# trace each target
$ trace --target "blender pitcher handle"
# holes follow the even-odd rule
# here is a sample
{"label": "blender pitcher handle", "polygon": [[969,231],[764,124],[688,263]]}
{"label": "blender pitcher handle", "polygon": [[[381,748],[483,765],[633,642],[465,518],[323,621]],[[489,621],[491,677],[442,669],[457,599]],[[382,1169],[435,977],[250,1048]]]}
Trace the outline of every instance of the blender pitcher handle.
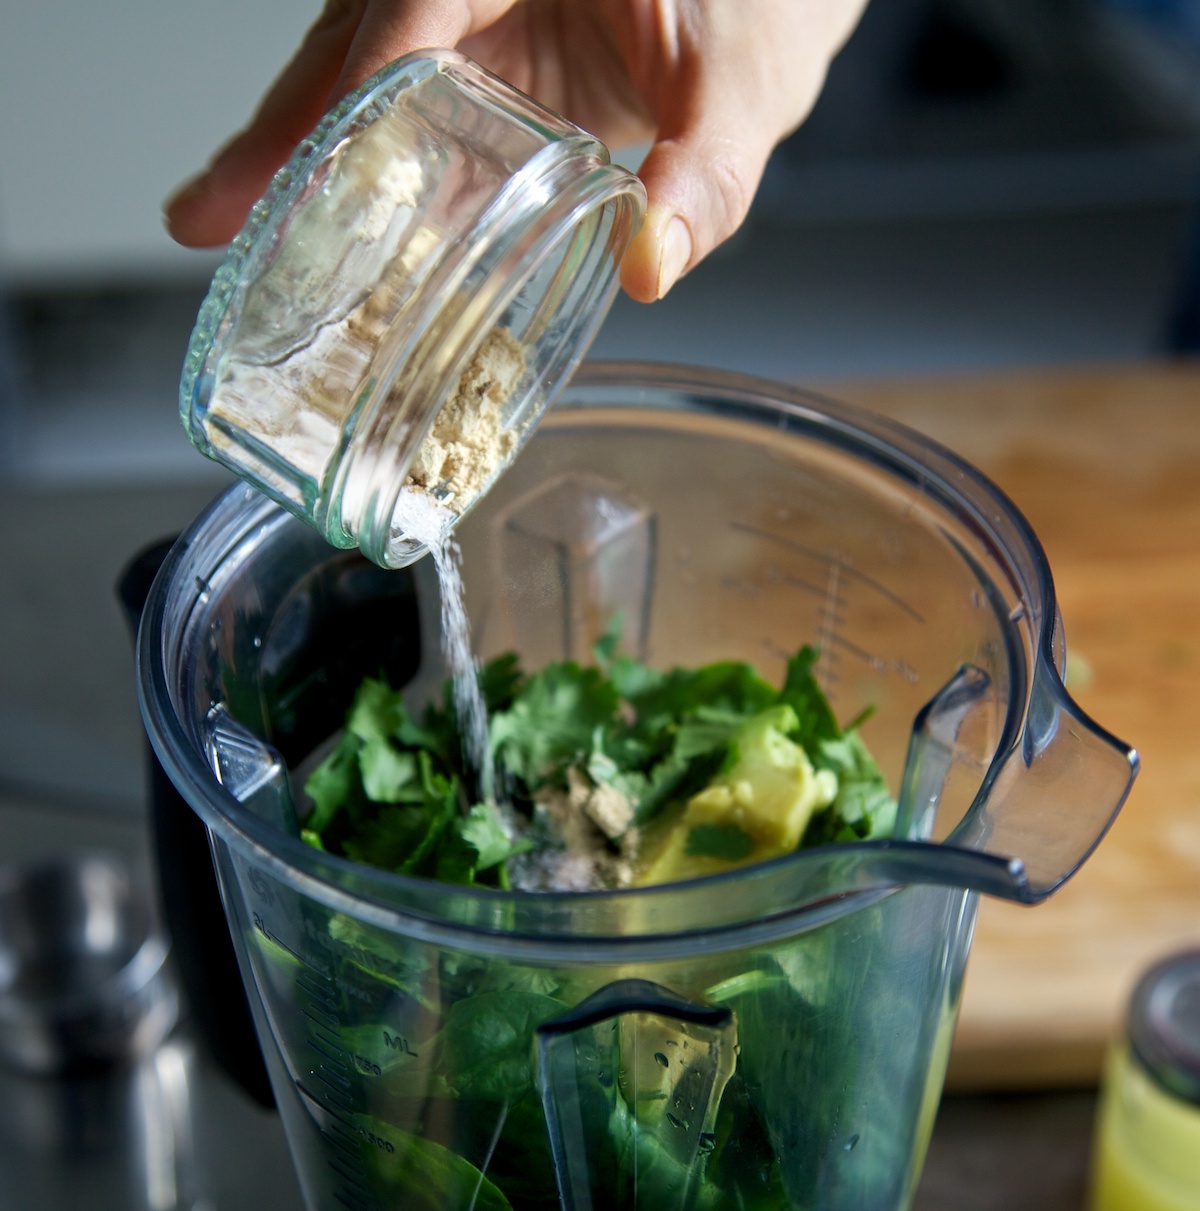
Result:
{"label": "blender pitcher handle", "polygon": [[[994,764],[973,805],[947,838],[944,849],[960,849],[962,883],[1007,899],[1038,904],[1070,879],[1114,822],[1138,773],[1138,752],[1093,722],[1070,697],[1053,662],[1044,656],[1035,669],[1024,724],[1015,746]],[[928,747],[937,730],[937,718],[953,705],[976,671],[962,671],[926,710],[925,726],[914,731],[913,748]],[[972,857],[980,862],[980,879],[971,878]]]}
{"label": "blender pitcher handle", "polygon": [[[715,1141],[715,1125],[721,1098],[737,1061],[737,1026],[730,1009],[693,1003],[654,983],[640,979],[622,979],[605,986],[565,1014],[538,1027],[536,1037],[538,1076],[560,1197],[566,1211],[629,1211],[639,1208],[679,1211],[688,1207]],[[612,1203],[612,1190],[621,1190],[620,1203]]]}

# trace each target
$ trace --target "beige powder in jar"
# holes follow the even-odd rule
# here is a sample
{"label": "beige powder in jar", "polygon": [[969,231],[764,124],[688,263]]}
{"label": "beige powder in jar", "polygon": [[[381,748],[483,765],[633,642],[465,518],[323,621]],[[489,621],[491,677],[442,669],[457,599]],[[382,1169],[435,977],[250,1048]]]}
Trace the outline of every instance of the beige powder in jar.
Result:
{"label": "beige powder in jar", "polygon": [[438,489],[447,506],[458,511],[481,492],[512,453],[518,440],[518,432],[504,426],[504,409],[526,369],[522,347],[507,329],[498,327],[490,332],[460,377],[453,395],[442,407],[409,470],[408,484],[431,493]]}

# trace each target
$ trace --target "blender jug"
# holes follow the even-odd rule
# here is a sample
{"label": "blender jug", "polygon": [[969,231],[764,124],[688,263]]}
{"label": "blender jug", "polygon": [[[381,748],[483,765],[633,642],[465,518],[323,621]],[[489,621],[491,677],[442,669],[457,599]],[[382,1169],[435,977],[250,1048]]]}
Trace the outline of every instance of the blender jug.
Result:
{"label": "blender jug", "polygon": [[149,735],[168,777],[207,827],[230,931],[287,1138],[309,1208],[493,1209],[905,1208],[913,1193],[943,1081],[979,892],[1037,904],[1075,872],[1115,817],[1136,772],[1137,755],[1080,713],[1063,686],[1064,642],[1049,570],[1035,536],[1009,501],[974,469],[903,427],[773,384],[710,372],[596,364],[584,368],[458,534],[477,650],[485,658],[515,648],[530,669],[561,658],[582,660],[619,612],[625,649],[659,668],[739,658],[778,681],[787,656],[807,641],[820,649],[817,672],[840,720],[871,712],[861,731],[899,799],[893,838],[820,846],[722,876],[617,892],[527,894],[451,886],[356,865],[300,841],[292,773],[336,730],[359,678],[384,673],[418,702],[441,687],[436,581],[425,563],[389,572],[329,546],[311,529],[247,487],[230,489],[178,541],[151,590],[139,639],[139,693]]}

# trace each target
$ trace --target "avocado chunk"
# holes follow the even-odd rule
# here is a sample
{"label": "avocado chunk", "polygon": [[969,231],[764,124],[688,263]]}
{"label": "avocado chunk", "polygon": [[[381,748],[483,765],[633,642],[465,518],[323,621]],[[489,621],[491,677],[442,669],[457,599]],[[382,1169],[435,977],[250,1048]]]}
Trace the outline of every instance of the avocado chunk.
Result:
{"label": "avocado chunk", "polygon": [[787,736],[799,726],[796,714],[789,705],[778,705],[750,718],[734,732],[725,766],[702,790],[692,796],[656,846],[647,847],[656,851],[638,874],[636,884],[649,885],[699,877],[781,856],[796,849],[814,812],[831,805],[838,791],[837,775],[828,770],[815,771],[804,749]]}

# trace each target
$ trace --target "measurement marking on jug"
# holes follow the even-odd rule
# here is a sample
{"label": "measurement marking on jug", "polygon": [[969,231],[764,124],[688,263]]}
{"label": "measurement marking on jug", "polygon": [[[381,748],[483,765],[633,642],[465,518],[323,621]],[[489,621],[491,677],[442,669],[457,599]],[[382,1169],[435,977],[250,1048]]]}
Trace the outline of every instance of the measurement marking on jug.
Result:
{"label": "measurement marking on jug", "polygon": [[361,1163],[357,1157],[352,1164],[347,1164],[331,1158],[326,1158],[327,1167],[340,1181],[346,1196],[360,1200],[357,1205],[362,1206],[369,1205],[370,1193],[369,1188],[362,1174],[356,1170],[356,1166]]}
{"label": "measurement marking on jug", "polygon": [[[296,1080],[295,1084],[298,1091],[307,1099],[331,1118],[348,1126],[351,1131],[358,1132],[352,1123],[347,1123],[329,1101],[315,1093],[300,1080]],[[335,1105],[346,1114],[354,1114],[353,1107],[335,1100]],[[310,1075],[319,1076],[318,1072]],[[322,1126],[322,1133],[327,1134]]]}
{"label": "measurement marking on jug", "polygon": [[335,1037],[340,1026],[340,1019],[337,1014],[329,1009],[310,1002],[302,1008],[303,1016],[307,1018],[310,1024],[310,1029],[322,1031]]}
{"label": "measurement marking on jug", "polygon": [[721,586],[724,591],[731,593],[735,592],[750,599],[757,599],[762,597],[763,593],[762,587],[750,581],[735,577],[726,577],[722,579]]}
{"label": "measurement marking on jug", "polygon": [[318,1021],[309,1017],[308,1038],[314,1047],[321,1045],[333,1053],[341,1063],[342,1068],[347,1067],[347,1056],[340,1033],[340,1023],[336,1019],[328,1026],[322,1024]]}
{"label": "measurement marking on jug", "polygon": [[397,1050],[414,1058],[418,1058],[418,1053],[411,1049],[410,1043],[405,1037],[397,1035],[391,1036],[385,1028],[383,1034],[384,1043],[386,1047],[393,1050]]}
{"label": "measurement marking on jug", "polygon": [[912,684],[919,682],[919,675],[902,657],[890,661],[866,650],[840,635],[834,634],[831,638],[832,645],[851,653],[877,672],[891,672]]}
{"label": "measurement marking on jug", "polygon": [[[340,1159],[332,1157],[327,1158],[328,1167],[334,1171],[340,1178],[354,1186],[358,1186],[361,1190],[366,1191],[367,1185],[364,1177],[355,1167],[358,1162],[357,1149],[350,1152],[354,1164],[348,1164]],[[326,1135],[327,1142],[334,1143],[331,1137]]]}
{"label": "measurement marking on jug", "polygon": [[301,959],[308,971],[297,976],[297,984],[311,994],[313,998],[326,1007],[333,1005],[333,999],[328,986],[330,974],[327,970],[323,970],[311,962]]}
{"label": "measurement marking on jug", "polygon": [[335,1119],[331,1127],[325,1129],[324,1133],[331,1144],[341,1148],[348,1156],[357,1157],[358,1153],[358,1141],[357,1136],[344,1127]]}
{"label": "measurement marking on jug", "polygon": [[372,1200],[357,1200],[352,1202],[345,1198],[340,1194],[335,1193],[335,1200],[351,1211],[377,1211],[379,1204]]}
{"label": "measurement marking on jug", "polygon": [[358,1140],[350,1159],[326,1157],[326,1166],[339,1179],[346,1194],[350,1197],[366,1200],[369,1206],[371,1195],[369,1183],[362,1169],[362,1158],[360,1154],[360,1144]]}
{"label": "measurement marking on jug", "polygon": [[[332,1005],[332,999],[326,985],[332,974],[327,963],[322,960],[315,960],[290,946],[277,934],[270,929],[261,915],[253,913],[253,924],[266,940],[286,953],[306,972],[312,975],[300,974],[296,977],[297,985],[307,991],[316,999]],[[304,982],[314,977],[321,982],[315,985]]]}
{"label": "measurement marking on jug", "polygon": [[[299,975],[296,980],[297,986],[307,992],[317,1004],[317,1007],[328,1013],[334,1006],[334,1002],[325,983],[314,983],[310,977]],[[310,969],[316,976],[322,974],[309,964]]]}
{"label": "measurement marking on jug", "polygon": [[361,1133],[362,1137],[368,1142],[380,1150],[390,1153],[394,1153],[395,1149],[394,1145],[390,1142],[363,1128]]}
{"label": "measurement marking on jug", "polygon": [[340,1059],[345,1068],[345,1052],[336,1030],[332,1030],[310,1018],[309,1038],[315,1045],[319,1042],[333,1051],[334,1055]]}
{"label": "measurement marking on jug", "polygon": [[[347,1112],[353,1112],[353,1107],[344,1097],[345,1091],[350,1088],[351,1082],[347,1079],[339,1078],[334,1074],[328,1074],[323,1065],[319,1063],[308,1071],[310,1076],[319,1081],[329,1090],[326,1096]],[[334,1079],[330,1079],[332,1075]]]}
{"label": "measurement marking on jug", "polygon": [[[322,1105],[328,1113],[333,1113],[335,1108],[347,1114],[352,1114],[354,1110],[353,1106],[341,1098],[336,1090],[331,1087],[321,1095],[323,1100],[314,1097],[318,1104]],[[310,1072],[310,1076],[320,1079],[319,1073]]]}
{"label": "measurement marking on jug", "polygon": [[363,1188],[361,1193],[351,1190],[340,1193],[335,1192],[334,1199],[349,1211],[379,1211],[379,1204],[371,1195],[367,1189]]}
{"label": "measurement marking on jug", "polygon": [[346,1181],[364,1190],[368,1189],[368,1182],[361,1170],[361,1139],[356,1136],[346,1139],[335,1138],[330,1132],[322,1131],[327,1143],[341,1150],[341,1155],[327,1157],[327,1164]]}
{"label": "measurement marking on jug", "polygon": [[862,660],[875,671],[880,672],[886,671],[889,663],[882,657],[870,652],[842,636],[834,634],[831,638],[831,644],[848,652]]}
{"label": "measurement marking on jug", "polygon": [[847,578],[868,587],[889,601],[918,622],[922,623],[926,621],[922,614],[908,602],[880,581],[849,564],[838,555],[810,547],[795,540],[746,523],[730,522],[730,528],[777,544],[825,564],[837,563]]}
{"label": "measurement marking on jug", "polygon": [[833,645],[833,638],[842,619],[838,611],[838,590],[841,564],[834,562],[829,565],[827,591],[822,608],[818,643],[820,654],[815,672],[816,678],[827,690],[838,682],[835,665],[836,657]]}
{"label": "measurement marking on jug", "polygon": [[371,1211],[378,1206],[371,1196],[367,1177],[362,1169],[362,1139],[365,1133],[317,1096],[301,1082],[297,1080],[296,1087],[300,1094],[323,1113],[329,1123],[316,1123],[322,1140],[331,1148],[325,1157],[325,1165],[343,1184],[342,1190],[333,1194],[335,1201],[355,1211]]}
{"label": "measurement marking on jug", "polygon": [[[783,584],[790,588],[794,588],[806,593],[822,601],[827,599],[828,587],[819,584],[791,573],[784,572],[777,568],[773,567],[768,570],[768,579],[775,583]],[[836,603],[841,606],[846,604],[845,598],[839,597]]]}
{"label": "measurement marking on jug", "polygon": [[[333,1064],[340,1072],[345,1073],[349,1071],[350,1065],[346,1063],[344,1056],[337,1051],[330,1050],[328,1045],[323,1045],[310,1036],[309,1043],[311,1048]],[[346,1085],[350,1083],[345,1080]]]}
{"label": "measurement marking on jug", "polygon": [[306,1012],[306,1016],[317,1027],[335,1033],[340,1029],[341,1021],[336,1004],[332,999],[324,999],[320,991],[304,985],[297,979],[297,987],[309,993],[311,999],[305,1009],[314,1012]]}
{"label": "measurement marking on jug", "polygon": [[378,1211],[379,1205],[366,1188],[362,1186],[362,1192],[350,1190],[335,1191],[333,1196],[336,1202],[352,1211]]}
{"label": "measurement marking on jug", "polygon": [[[335,1073],[330,1073],[323,1065],[319,1064],[312,1070],[312,1075],[328,1087],[335,1096],[341,1098],[342,1094],[351,1087],[351,1082],[347,1077],[342,1077]],[[351,1108],[348,1103],[340,1103],[345,1105],[347,1109]]]}
{"label": "measurement marking on jug", "polygon": [[[337,1104],[348,1111],[353,1109],[352,1104],[343,1097],[352,1087],[352,1082],[349,1076],[349,1068],[340,1062],[336,1061],[342,1073],[332,1071],[323,1063],[317,1063],[310,1071],[312,1076],[328,1088],[329,1092],[327,1096],[336,1100]],[[320,1049],[313,1047],[321,1055]]]}
{"label": "measurement marking on jug", "polygon": [[356,1068],[365,1075],[376,1077],[382,1077],[382,1069],[378,1064],[364,1056],[356,1055],[353,1057]]}
{"label": "measurement marking on jug", "polygon": [[317,1121],[316,1125],[322,1139],[330,1147],[325,1157],[326,1168],[342,1182],[342,1190],[333,1192],[334,1201],[354,1211],[383,1211],[371,1195],[369,1180],[362,1166],[363,1159],[362,1150],[364,1140],[383,1151],[392,1152],[395,1148],[389,1142],[357,1126],[349,1116],[355,1113],[348,1108],[342,1114],[326,1100],[318,1096],[301,1081],[296,1081],[297,1092],[322,1113],[322,1120]]}

